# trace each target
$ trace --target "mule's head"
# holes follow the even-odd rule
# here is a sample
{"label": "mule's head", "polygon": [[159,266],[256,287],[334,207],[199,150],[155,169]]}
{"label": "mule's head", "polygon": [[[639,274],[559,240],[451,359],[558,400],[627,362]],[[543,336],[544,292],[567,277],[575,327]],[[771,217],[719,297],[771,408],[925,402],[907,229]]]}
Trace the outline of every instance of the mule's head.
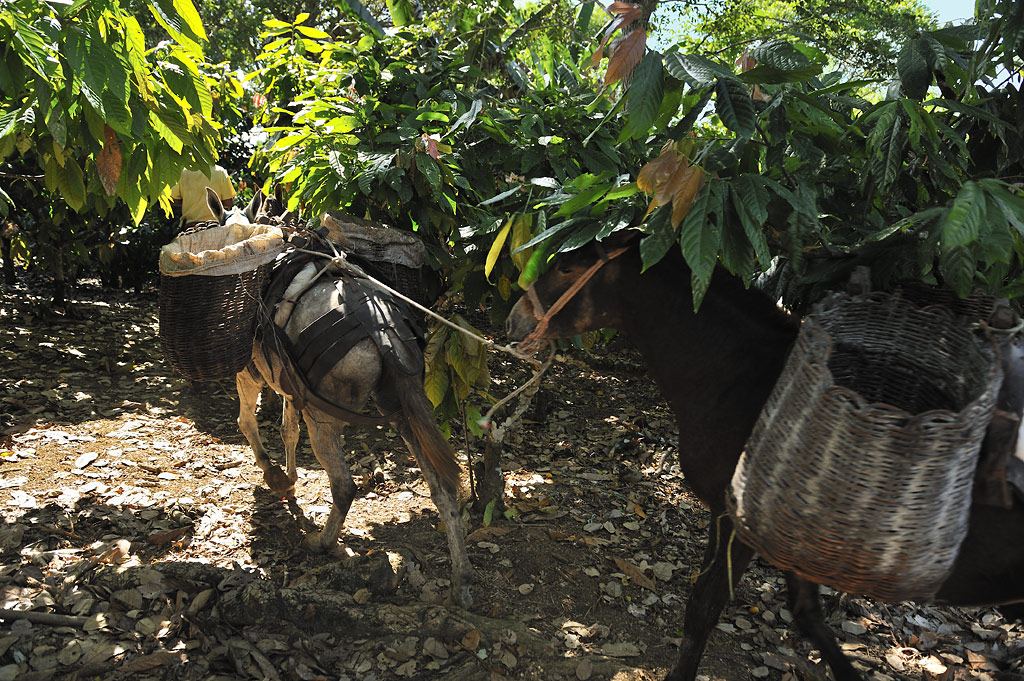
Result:
{"label": "mule's head", "polygon": [[636,249],[638,232],[626,231],[614,234],[602,242],[592,242],[580,248],[556,256],[547,271],[536,280],[513,308],[506,322],[506,329],[511,340],[522,340],[537,330],[539,338],[562,338],[601,328],[617,328],[622,318],[622,308],[614,303],[622,283],[623,269],[634,266],[633,258],[627,256],[628,251]]}
{"label": "mule's head", "polygon": [[215,190],[207,186],[207,203],[217,222],[221,225],[242,223],[240,224],[248,224],[253,222],[247,215],[248,208],[244,211],[236,207],[229,209],[225,208],[221,199]]}

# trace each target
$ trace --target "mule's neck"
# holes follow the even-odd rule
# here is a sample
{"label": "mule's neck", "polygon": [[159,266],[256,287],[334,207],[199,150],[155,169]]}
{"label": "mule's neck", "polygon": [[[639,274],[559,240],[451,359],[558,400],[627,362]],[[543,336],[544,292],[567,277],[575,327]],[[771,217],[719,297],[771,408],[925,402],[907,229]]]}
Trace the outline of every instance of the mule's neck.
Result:
{"label": "mule's neck", "polygon": [[690,272],[681,257],[671,257],[640,275],[638,264],[617,288],[623,313],[620,329],[642,353],[650,375],[657,383],[676,416],[680,431],[680,462],[694,492],[714,510],[721,508],[724,489],[757,417],[777,379],[796,336],[798,323],[776,307],[761,291],[745,289],[740,281],[723,271],[716,272],[698,314],[693,311]]}

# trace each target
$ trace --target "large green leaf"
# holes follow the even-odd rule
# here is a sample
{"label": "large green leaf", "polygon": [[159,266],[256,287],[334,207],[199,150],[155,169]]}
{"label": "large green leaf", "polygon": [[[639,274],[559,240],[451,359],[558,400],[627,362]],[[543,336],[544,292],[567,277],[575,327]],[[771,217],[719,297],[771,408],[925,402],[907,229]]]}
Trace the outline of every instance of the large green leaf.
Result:
{"label": "large green leaf", "polygon": [[822,67],[809,59],[800,51],[788,42],[776,39],[767,41],[752,50],[750,55],[758,62],[754,68],[741,74],[739,78],[748,83],[781,83],[802,81],[821,73]]}
{"label": "large green leaf", "polygon": [[663,206],[654,212],[646,224],[651,233],[641,239],[640,251],[643,270],[647,269],[662,259],[672,246],[676,244],[677,236],[671,225],[671,206]]}
{"label": "large green leaf", "polygon": [[629,127],[634,138],[640,139],[646,137],[659,112],[663,97],[664,74],[660,54],[652,51],[646,55],[634,71],[633,78],[628,90],[626,108],[629,115]]}
{"label": "large green leaf", "polygon": [[973,286],[976,263],[969,249],[965,246],[956,246],[948,249],[943,249],[940,255],[939,264],[940,271],[943,276],[944,283],[954,290],[960,297],[965,297],[970,293]]}
{"label": "large green leaf", "polygon": [[202,49],[199,36],[194,33],[187,23],[179,14],[174,0],[148,0],[147,5],[159,25],[164,28],[172,38],[188,51],[198,56],[202,56]]}
{"label": "large green leaf", "polygon": [[207,41],[207,36],[200,16],[191,0],[172,0],[172,6],[178,17],[180,17],[184,25],[184,32],[192,39],[198,42],[203,42]]}
{"label": "large green leaf", "polygon": [[931,72],[926,54],[922,48],[919,37],[906,42],[900,53],[897,64],[900,80],[904,90],[908,97],[918,100],[923,99],[931,82]]}
{"label": "large green leaf", "polygon": [[710,87],[715,84],[718,78],[735,78],[734,72],[730,69],[701,55],[691,54],[686,55],[676,52],[665,55],[664,62],[665,69],[675,78],[688,83],[696,88]]}
{"label": "large green leaf", "polygon": [[733,181],[730,185],[732,199],[744,231],[755,252],[756,257],[763,267],[767,267],[771,261],[771,256],[764,232],[764,227],[768,217],[767,209],[770,199],[769,192],[762,182],[760,177],[745,174]]}
{"label": "large green leaf", "polygon": [[983,193],[977,183],[973,181],[966,181],[954,200],[953,205],[940,227],[940,236],[941,246],[944,251],[958,247],[971,245],[979,236],[986,206]]}
{"label": "large green leaf", "polygon": [[417,5],[415,0],[385,0],[392,19],[393,24],[398,27],[410,25],[417,21]]}
{"label": "large green leaf", "polygon": [[720,215],[712,216],[713,211],[721,206],[721,194],[724,186],[719,182],[712,180],[703,188],[687,214],[680,227],[679,241],[682,253],[692,273],[694,311],[699,308],[713,272],[721,244],[722,235]]}
{"label": "large green leaf", "polygon": [[749,91],[745,85],[730,76],[717,79],[716,88],[716,111],[727,128],[735,132],[738,137],[751,137],[755,131],[756,115],[754,105]]}

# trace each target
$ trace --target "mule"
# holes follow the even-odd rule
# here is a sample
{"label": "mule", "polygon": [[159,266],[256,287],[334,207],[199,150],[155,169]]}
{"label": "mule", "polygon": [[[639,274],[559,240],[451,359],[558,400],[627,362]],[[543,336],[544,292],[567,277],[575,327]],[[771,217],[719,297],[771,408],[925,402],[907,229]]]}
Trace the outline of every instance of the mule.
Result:
{"label": "mule", "polygon": [[[709,636],[731,592],[755,552],[739,541],[726,541],[733,529],[725,505],[725,494],[745,443],[779,375],[799,329],[799,320],[778,308],[772,299],[722,270],[715,271],[699,312],[693,311],[690,271],[677,248],[641,275],[638,231],[626,231],[559,256],[512,309],[506,324],[511,340],[522,340],[538,329],[540,338],[562,338],[601,328],[616,328],[634,343],[675,415],[680,433],[679,462],[687,484],[718,519],[711,524],[700,575],[687,602],[678,661],[666,678],[670,681],[694,681]],[[1024,504],[1017,498],[1009,509],[972,505],[968,534],[952,572],[935,597],[937,602],[949,605],[991,605],[1024,601]],[[859,681],[861,676],[844,656],[824,618],[817,585],[786,572],[788,603],[799,630],[817,646],[837,681]],[[559,300],[567,290],[582,285],[572,298]]]}
{"label": "mule", "polygon": [[[394,362],[388,361],[370,337],[361,338],[317,381],[316,394],[299,409],[293,397],[295,391],[284,388],[283,380],[287,373],[281,343],[256,336],[250,365],[235,376],[239,403],[238,426],[251,447],[269,488],[286,496],[292,496],[297,478],[296,459],[300,414],[305,423],[314,454],[329,476],[333,505],[322,531],[309,533],[303,542],[310,549],[331,550],[337,546],[344,522],[357,490],[346,462],[343,431],[346,425],[386,420],[398,432],[419,465],[446,531],[452,567],[451,603],[465,608],[471,605],[472,570],[465,545],[465,537],[458,501],[461,470],[454,453],[433,417],[433,408],[423,389],[423,373],[408,373],[397,369]],[[320,276],[296,301],[282,332],[295,344],[301,331],[340,304],[343,288],[336,285],[339,275]],[[262,443],[255,414],[263,386],[268,386],[283,398],[282,436],[286,454],[286,472],[273,463]],[[213,213],[222,221],[258,219],[259,197],[244,211],[226,211],[215,192],[207,196]],[[377,418],[360,415],[371,397],[382,416]]]}

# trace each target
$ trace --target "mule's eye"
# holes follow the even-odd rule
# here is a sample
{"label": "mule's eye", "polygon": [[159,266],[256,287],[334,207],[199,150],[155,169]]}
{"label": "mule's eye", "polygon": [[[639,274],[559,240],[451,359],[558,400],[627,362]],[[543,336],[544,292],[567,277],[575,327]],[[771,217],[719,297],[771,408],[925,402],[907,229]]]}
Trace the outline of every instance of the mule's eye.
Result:
{"label": "mule's eye", "polygon": [[566,265],[562,265],[558,267],[558,271],[563,274],[567,275],[572,273],[572,269],[568,266]]}

